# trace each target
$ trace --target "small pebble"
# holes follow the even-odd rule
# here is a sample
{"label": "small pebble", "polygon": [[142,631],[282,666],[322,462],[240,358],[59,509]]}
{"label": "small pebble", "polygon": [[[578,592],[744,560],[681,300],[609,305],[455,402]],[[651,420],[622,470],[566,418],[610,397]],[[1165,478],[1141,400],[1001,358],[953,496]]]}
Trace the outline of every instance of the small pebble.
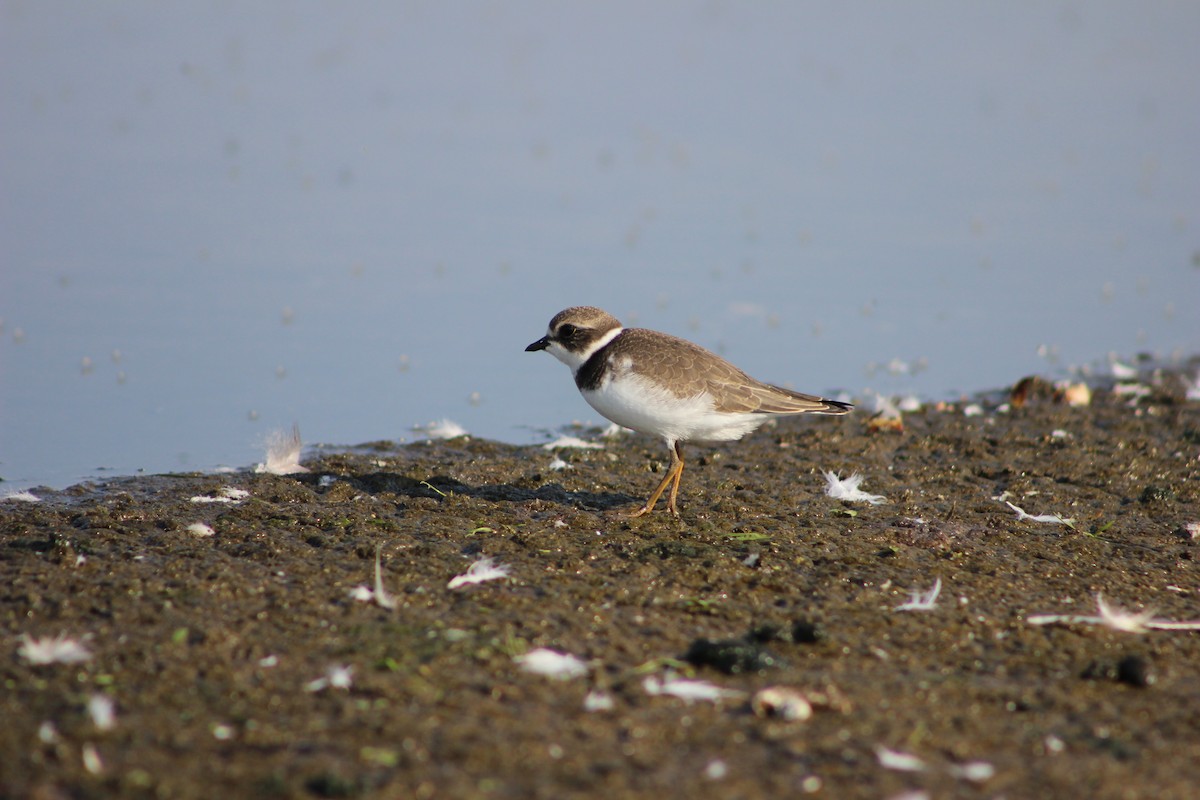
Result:
{"label": "small pebble", "polygon": [[1137,688],[1148,688],[1156,682],[1157,678],[1149,661],[1142,656],[1130,655],[1123,658],[1117,665],[1116,677],[1118,681]]}
{"label": "small pebble", "polygon": [[711,666],[727,674],[736,674],[744,672],[758,672],[779,665],[778,659],[756,644],[742,640],[714,641],[702,638],[693,641],[684,657],[686,661],[697,666]]}
{"label": "small pebble", "polygon": [[792,629],[792,641],[798,644],[814,644],[826,639],[826,633],[823,627],[817,622],[805,619],[799,619],[794,622]]}

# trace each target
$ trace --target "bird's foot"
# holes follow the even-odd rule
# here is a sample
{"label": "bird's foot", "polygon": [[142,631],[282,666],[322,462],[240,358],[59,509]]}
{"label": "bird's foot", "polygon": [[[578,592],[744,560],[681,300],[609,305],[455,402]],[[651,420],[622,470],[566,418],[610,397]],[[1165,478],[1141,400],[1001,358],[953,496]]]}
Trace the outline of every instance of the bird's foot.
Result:
{"label": "bird's foot", "polygon": [[[634,511],[628,512],[621,512],[619,516],[629,519],[638,518],[646,515],[655,509],[653,506],[646,505],[641,507]],[[679,514],[676,508],[672,506],[668,506],[666,510],[672,518],[679,519]]]}

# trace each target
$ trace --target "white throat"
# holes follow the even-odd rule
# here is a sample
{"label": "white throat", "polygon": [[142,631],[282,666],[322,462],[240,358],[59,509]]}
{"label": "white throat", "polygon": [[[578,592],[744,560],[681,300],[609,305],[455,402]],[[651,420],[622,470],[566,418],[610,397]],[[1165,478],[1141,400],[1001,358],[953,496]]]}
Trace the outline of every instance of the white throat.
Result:
{"label": "white throat", "polygon": [[554,356],[569,367],[574,375],[584,365],[593,354],[608,344],[623,331],[623,327],[617,327],[607,332],[589,345],[586,349],[579,351],[570,351],[557,342],[552,341],[547,349]]}

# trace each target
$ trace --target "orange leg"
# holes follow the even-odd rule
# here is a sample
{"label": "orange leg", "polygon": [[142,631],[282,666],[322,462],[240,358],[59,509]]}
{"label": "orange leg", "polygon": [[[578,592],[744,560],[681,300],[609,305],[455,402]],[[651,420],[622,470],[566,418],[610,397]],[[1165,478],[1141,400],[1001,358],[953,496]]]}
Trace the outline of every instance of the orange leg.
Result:
{"label": "orange leg", "polygon": [[678,517],[678,512],[676,508],[676,499],[684,465],[680,443],[676,442],[671,445],[671,463],[667,473],[643,507],[629,515],[634,518],[642,516],[653,510],[655,505],[669,484],[671,484],[671,490],[668,495],[667,509],[672,516]]}
{"label": "orange leg", "polygon": [[680,442],[676,442],[672,450],[672,459],[673,465],[677,464],[677,468],[675,472],[675,478],[668,497],[668,509],[672,516],[679,517],[676,507],[676,501],[681,480],[684,466]]}

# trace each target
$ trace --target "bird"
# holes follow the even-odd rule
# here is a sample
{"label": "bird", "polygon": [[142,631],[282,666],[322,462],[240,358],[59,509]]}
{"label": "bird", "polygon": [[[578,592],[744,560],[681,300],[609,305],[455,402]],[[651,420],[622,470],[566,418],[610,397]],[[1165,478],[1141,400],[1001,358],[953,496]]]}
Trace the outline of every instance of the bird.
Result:
{"label": "bird", "polygon": [[525,347],[526,352],[546,351],[570,368],[580,394],[597,412],[618,425],[664,439],[672,459],[666,474],[644,504],[628,516],[639,517],[651,512],[669,485],[666,508],[673,517],[678,517],[677,497],[684,466],[682,443],[737,440],[772,418],[802,414],[844,415],[853,409],[853,404],[801,393],[754,379],[728,361],[694,343],[669,334],[642,328],[626,328],[610,313],[590,305],[566,308],[551,318],[545,335]]}

